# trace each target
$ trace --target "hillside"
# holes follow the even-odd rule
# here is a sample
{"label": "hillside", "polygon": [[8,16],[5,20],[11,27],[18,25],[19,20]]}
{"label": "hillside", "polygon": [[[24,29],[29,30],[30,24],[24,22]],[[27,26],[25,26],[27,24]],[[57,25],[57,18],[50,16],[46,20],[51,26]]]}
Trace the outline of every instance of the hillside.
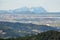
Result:
{"label": "hillside", "polygon": [[51,30],[46,32],[40,33],[36,34],[38,35],[27,36],[23,37],[15,38],[4,39],[0,39],[1,40],[60,40],[60,32]]}
{"label": "hillside", "polygon": [[[2,21],[0,21],[0,38],[12,38],[13,37],[25,36],[25,35],[33,35],[34,33],[35,35],[39,33],[44,32],[49,30],[58,30],[57,28],[51,26],[47,26],[47,25],[36,25],[36,24],[32,24],[30,23],[28,24],[28,23],[18,23],[18,22],[15,22],[15,23],[14,22],[2,22]],[[59,30],[60,30],[60,29]]]}

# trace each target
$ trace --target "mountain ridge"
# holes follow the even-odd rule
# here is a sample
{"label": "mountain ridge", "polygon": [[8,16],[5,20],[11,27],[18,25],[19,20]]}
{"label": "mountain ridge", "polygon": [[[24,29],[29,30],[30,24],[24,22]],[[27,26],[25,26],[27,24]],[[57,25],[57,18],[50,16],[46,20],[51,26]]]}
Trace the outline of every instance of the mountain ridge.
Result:
{"label": "mountain ridge", "polygon": [[9,13],[18,13],[16,14],[21,13],[19,14],[24,13],[26,14],[27,12],[28,14],[31,13],[46,13],[47,11],[42,7],[31,7],[33,8],[22,7],[23,8],[19,8],[12,10],[7,11],[1,10],[0,14],[1,13],[4,13],[2,12]]}

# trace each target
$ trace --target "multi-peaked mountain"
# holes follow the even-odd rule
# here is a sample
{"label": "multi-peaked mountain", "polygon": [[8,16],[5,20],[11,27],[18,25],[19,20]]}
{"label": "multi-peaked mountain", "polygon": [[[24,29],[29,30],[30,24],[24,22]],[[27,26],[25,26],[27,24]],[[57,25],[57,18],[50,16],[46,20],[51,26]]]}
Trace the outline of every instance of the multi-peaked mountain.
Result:
{"label": "multi-peaked mountain", "polygon": [[7,10],[9,11],[5,10],[0,10],[0,14],[3,13],[21,13],[19,14],[26,13],[24,14],[29,13],[27,14],[36,13],[43,13],[48,12],[42,7],[33,7],[31,8],[23,7],[21,8],[20,8],[12,10]]}

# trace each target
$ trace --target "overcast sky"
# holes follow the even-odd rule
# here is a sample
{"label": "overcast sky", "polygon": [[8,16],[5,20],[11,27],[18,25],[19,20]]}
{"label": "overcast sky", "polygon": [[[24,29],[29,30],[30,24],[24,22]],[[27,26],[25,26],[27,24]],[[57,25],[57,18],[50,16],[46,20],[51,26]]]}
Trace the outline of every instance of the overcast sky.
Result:
{"label": "overcast sky", "polygon": [[0,10],[7,10],[19,8],[24,7],[29,7],[27,8],[36,7],[40,7],[40,6],[46,9],[47,11],[52,12],[60,12],[60,0],[0,0]]}

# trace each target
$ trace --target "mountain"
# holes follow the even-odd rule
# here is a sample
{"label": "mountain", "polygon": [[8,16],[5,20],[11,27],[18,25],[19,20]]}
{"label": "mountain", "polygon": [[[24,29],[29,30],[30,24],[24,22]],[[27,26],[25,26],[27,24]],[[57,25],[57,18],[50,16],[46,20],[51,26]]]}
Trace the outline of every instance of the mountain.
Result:
{"label": "mountain", "polygon": [[15,13],[22,13],[20,14],[25,13],[30,13],[30,12],[29,8],[25,7],[21,8],[19,8],[12,11]]}
{"label": "mountain", "polygon": [[28,35],[35,34],[43,32],[50,30],[58,30],[56,31],[60,30],[60,29],[58,29],[54,27],[43,25],[37,25],[29,23],[30,24],[25,23],[21,23],[15,22],[17,23],[9,22],[0,22],[0,38],[7,38],[7,37],[11,38],[12,37],[16,37]]}
{"label": "mountain", "polygon": [[0,40],[60,40],[60,32],[51,30],[50,31],[39,33],[36,35],[29,36],[27,35],[24,37],[20,37],[12,38],[8,38],[6,39],[0,38]]}
{"label": "mountain", "polygon": [[31,11],[35,13],[46,13],[47,11],[42,7],[34,7],[30,9],[32,10]]}
{"label": "mountain", "polygon": [[47,11],[42,7],[34,7],[30,8],[24,7],[23,8],[15,9],[14,12],[16,13],[20,12],[19,13],[25,12],[24,13],[28,12],[26,13],[31,13],[29,12],[34,13],[45,13]]}
{"label": "mountain", "polygon": [[21,7],[23,8],[19,8],[12,10],[0,10],[0,14],[2,14],[6,13],[4,14],[9,13],[15,14],[15,13],[19,14],[17,13],[22,14],[28,14],[26,13],[30,14],[33,13],[31,14],[36,13],[45,13],[47,11],[42,7],[31,7],[33,8]]}
{"label": "mountain", "polygon": [[7,10],[0,10],[0,14],[4,14],[9,13]]}

